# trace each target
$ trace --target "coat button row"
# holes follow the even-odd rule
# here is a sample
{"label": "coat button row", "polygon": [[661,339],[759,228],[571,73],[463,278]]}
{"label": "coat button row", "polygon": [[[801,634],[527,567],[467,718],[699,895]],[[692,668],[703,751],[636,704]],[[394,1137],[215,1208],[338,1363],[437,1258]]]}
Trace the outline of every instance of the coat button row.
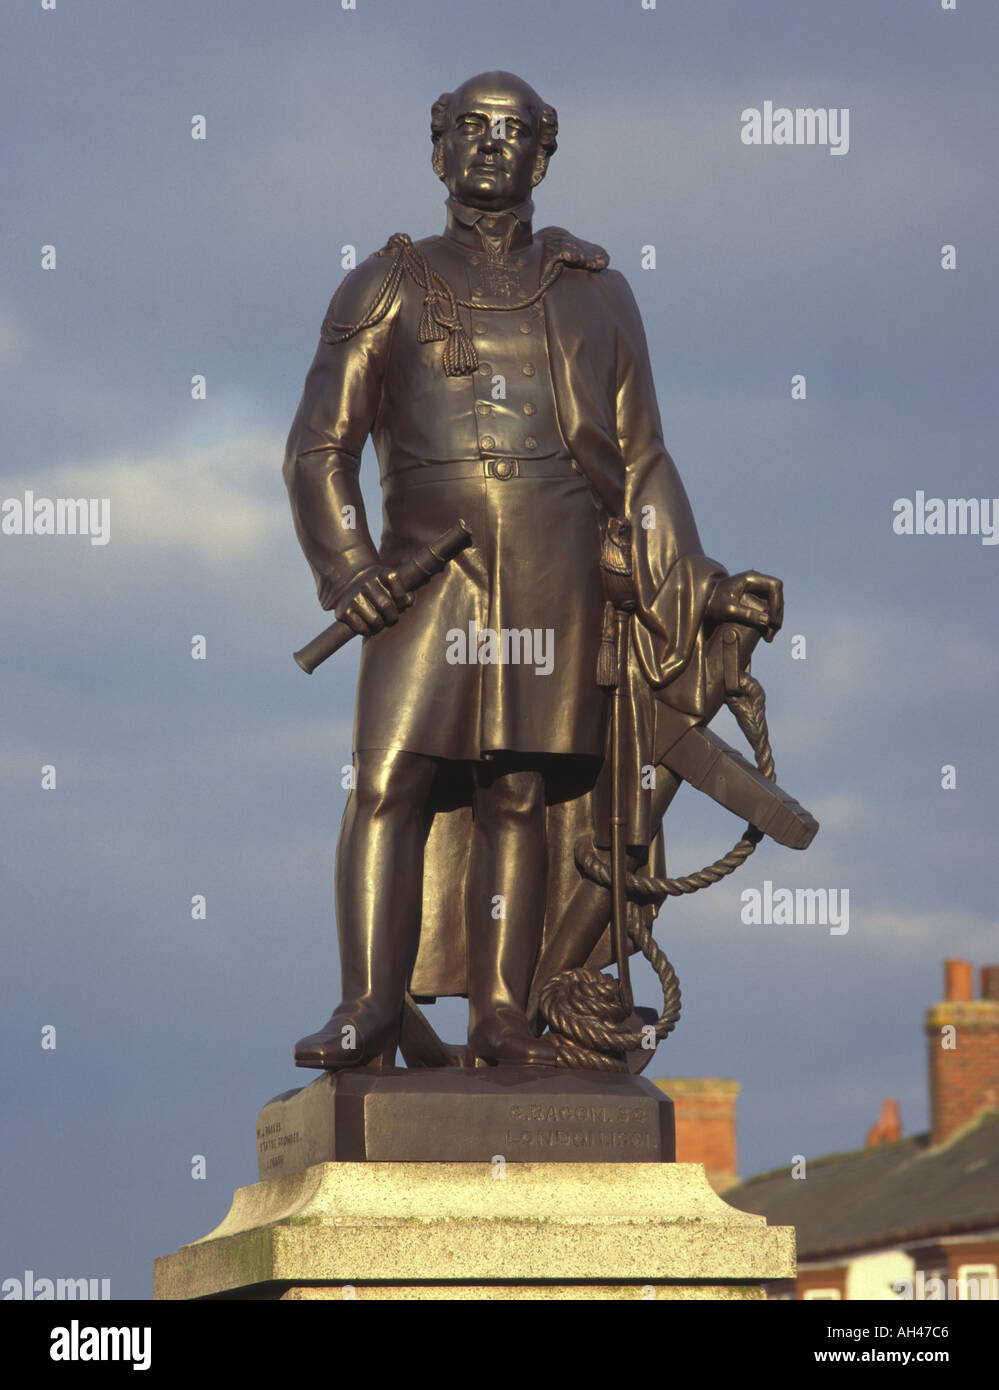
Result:
{"label": "coat button row", "polygon": [[[490,403],[484,402],[477,402],[475,408],[477,414],[481,417],[485,417],[490,416],[493,412],[493,407]],[[530,417],[537,413],[537,406],[532,402],[528,401],[523,404],[522,409],[523,414]]]}
{"label": "coat button row", "polygon": [[[487,434],[480,437],[479,444],[481,449],[487,452],[493,451],[496,447],[496,439],[492,436]],[[538,446],[537,440],[532,436],[527,436],[524,441],[524,447],[529,450],[535,450]]]}
{"label": "coat button row", "polygon": [[[488,332],[488,326],[482,322],[476,322],[473,326],[473,334],[480,336],[485,336]],[[527,336],[533,332],[533,325],[529,322],[522,322],[519,326],[519,332]]]}

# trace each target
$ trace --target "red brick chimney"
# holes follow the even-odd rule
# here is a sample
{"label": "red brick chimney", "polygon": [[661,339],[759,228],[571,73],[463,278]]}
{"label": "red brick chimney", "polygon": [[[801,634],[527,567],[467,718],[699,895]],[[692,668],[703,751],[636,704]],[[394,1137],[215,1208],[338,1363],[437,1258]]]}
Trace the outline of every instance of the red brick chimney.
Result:
{"label": "red brick chimney", "polygon": [[929,1008],[925,1023],[928,1045],[931,1144],[942,1143],[984,1109],[999,1105],[999,965],[988,965],[981,969],[981,999],[974,999],[974,967],[968,962],[953,959],[945,960],[945,1000]]}
{"label": "red brick chimney", "polygon": [[738,1183],[735,1105],[741,1086],[735,1080],[715,1078],[656,1078],[654,1084],[673,1100],[676,1131],[676,1161],[683,1163],[703,1163],[709,1181],[716,1191],[721,1193]]}

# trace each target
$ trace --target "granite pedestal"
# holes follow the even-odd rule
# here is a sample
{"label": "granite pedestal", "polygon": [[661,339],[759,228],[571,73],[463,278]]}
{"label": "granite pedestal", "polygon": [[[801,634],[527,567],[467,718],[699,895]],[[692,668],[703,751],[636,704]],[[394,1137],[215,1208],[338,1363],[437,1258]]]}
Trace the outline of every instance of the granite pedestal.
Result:
{"label": "granite pedestal", "polygon": [[795,1274],[793,1229],[768,1227],[765,1218],[729,1208],[709,1187],[701,1165],[606,1163],[375,1163],[322,1163],[295,1174],[237,1190],[228,1216],[213,1233],[155,1262],[156,1299],[338,1300],[343,1299],[517,1300],[552,1299],[763,1299],[762,1282]]}
{"label": "granite pedestal", "polygon": [[672,1103],[647,1081],[627,1076],[499,1068],[469,1072],[454,1068],[428,1072],[340,1073],[278,1098],[263,1108],[257,1127],[261,1181],[236,1191],[229,1215],[214,1232],[155,1262],[156,1299],[330,1300],[335,1299],[446,1300],[763,1299],[763,1281],[794,1277],[794,1229],[768,1226],[765,1218],[728,1207],[708,1185],[702,1165],[673,1163]]}

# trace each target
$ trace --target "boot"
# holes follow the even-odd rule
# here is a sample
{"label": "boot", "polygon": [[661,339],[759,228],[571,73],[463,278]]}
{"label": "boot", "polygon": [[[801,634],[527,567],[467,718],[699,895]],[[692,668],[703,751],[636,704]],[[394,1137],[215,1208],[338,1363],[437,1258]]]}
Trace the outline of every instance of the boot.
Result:
{"label": "boot", "polygon": [[490,1017],[481,1019],[469,1030],[468,1057],[474,1066],[489,1066],[496,1065],[557,1067],[558,1057],[554,1043],[547,1037],[538,1038],[531,1033],[525,1014],[516,1008],[499,1010]]}
{"label": "boot", "polygon": [[328,1070],[350,1067],[378,1070],[394,1065],[401,1020],[401,1005],[395,1018],[373,1009],[368,1001],[345,1001],[334,1012],[324,1028],[296,1042],[294,1053],[295,1065],[302,1067]]}
{"label": "boot", "polygon": [[469,980],[469,1022],[468,1055],[475,1065],[536,1065],[554,1067],[558,1062],[555,1046],[550,1038],[534,1036],[526,1015],[526,1001],[537,952],[537,944],[532,933],[517,935],[514,923],[490,921],[483,932],[479,923],[470,923],[468,946]]}
{"label": "boot", "polygon": [[369,912],[339,915],[340,953],[343,1000],[322,1029],[298,1041],[293,1052],[297,1066],[322,1069],[350,1067],[380,1069],[394,1064],[401,1026],[403,1004],[410,961],[410,945],[404,925],[394,918],[390,904],[378,901]]}
{"label": "boot", "polygon": [[[349,797],[338,845],[335,878],[343,1001],[322,1029],[298,1041],[294,1051],[296,1066],[320,1069],[392,1066],[400,1035],[405,992],[418,933],[422,876],[422,825],[419,813],[434,770],[429,760],[377,750],[359,762],[358,786]],[[371,881],[381,884],[378,893],[368,891]],[[390,810],[376,821],[373,811]]]}

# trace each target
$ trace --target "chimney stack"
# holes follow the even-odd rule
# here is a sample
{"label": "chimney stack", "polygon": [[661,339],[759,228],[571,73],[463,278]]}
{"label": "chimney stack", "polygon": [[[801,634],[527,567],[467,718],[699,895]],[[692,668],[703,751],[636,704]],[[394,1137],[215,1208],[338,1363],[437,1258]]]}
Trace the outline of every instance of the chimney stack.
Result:
{"label": "chimney stack", "polygon": [[681,1163],[702,1163],[705,1167],[707,1179],[716,1192],[722,1193],[738,1183],[737,1167],[736,1102],[741,1086],[735,1080],[718,1078],[662,1078],[653,1082],[673,1100],[676,1132],[676,1162]]}
{"label": "chimney stack", "polygon": [[925,1023],[928,1045],[931,1145],[942,1143],[986,1108],[999,1106],[999,965],[984,966],[981,971],[981,999],[974,999],[974,966],[962,960],[949,959],[944,962],[945,999],[928,1010]]}
{"label": "chimney stack", "polygon": [[948,959],[944,961],[945,977],[945,1000],[951,1002],[968,1002],[974,1000],[974,971],[971,963],[957,959]]}
{"label": "chimney stack", "polygon": [[886,1099],[883,1103],[881,1112],[874,1126],[868,1131],[864,1145],[869,1148],[884,1143],[896,1142],[901,1136],[902,1124],[899,1103],[894,1099]]}

